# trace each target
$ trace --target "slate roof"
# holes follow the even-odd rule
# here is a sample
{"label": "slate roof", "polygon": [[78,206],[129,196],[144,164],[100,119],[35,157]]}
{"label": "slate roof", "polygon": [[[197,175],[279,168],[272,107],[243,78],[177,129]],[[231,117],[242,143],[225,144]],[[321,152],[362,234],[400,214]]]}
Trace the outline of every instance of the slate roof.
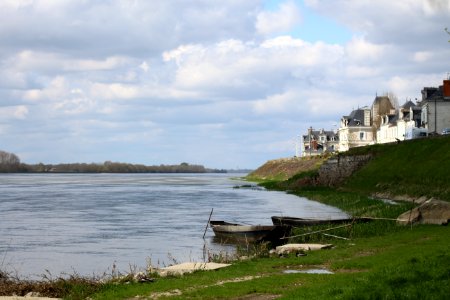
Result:
{"label": "slate roof", "polygon": [[443,86],[438,86],[440,87],[424,87],[422,91],[422,101],[428,101],[436,99],[440,99],[443,98]]}
{"label": "slate roof", "polygon": [[420,107],[415,104],[410,100],[408,101],[403,105],[400,107],[403,109],[409,110],[412,106],[413,110],[416,109],[420,109]]}
{"label": "slate roof", "polygon": [[348,126],[359,126],[363,125],[364,121],[364,109],[358,109],[352,111],[349,116],[342,117],[348,120]]}
{"label": "slate roof", "polygon": [[[334,136],[334,141],[338,141],[339,139],[339,138],[338,134],[333,131],[317,130],[312,130],[311,133],[313,137],[313,141],[314,140],[318,141],[320,136],[326,135],[327,141],[331,141]],[[308,134],[302,136],[304,141],[309,142]]]}

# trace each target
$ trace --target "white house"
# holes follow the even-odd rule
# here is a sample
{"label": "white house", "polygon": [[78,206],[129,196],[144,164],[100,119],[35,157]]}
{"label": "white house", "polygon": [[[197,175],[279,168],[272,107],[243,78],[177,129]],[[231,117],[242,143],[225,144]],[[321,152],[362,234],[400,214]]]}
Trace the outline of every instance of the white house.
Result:
{"label": "white house", "polygon": [[399,117],[397,121],[398,135],[398,140],[408,140],[427,136],[427,130],[422,127],[421,115],[422,109],[419,105],[415,105],[412,101],[407,101],[399,110]]}
{"label": "white house", "polygon": [[[358,147],[378,143],[389,143],[423,137],[429,134],[441,134],[444,128],[450,128],[450,78],[443,81],[443,85],[438,87],[425,87],[422,91],[422,101],[416,104],[409,100],[401,107],[387,95],[376,97],[371,107],[365,107],[354,110],[347,116],[342,116],[337,139],[339,144],[332,149],[340,151],[346,151],[354,147]],[[304,145],[304,153],[310,150],[311,156],[314,151],[320,152],[323,146],[320,135],[314,133],[303,137]]]}
{"label": "white house", "polygon": [[339,135],[339,151],[341,152],[349,150],[350,148],[364,146],[375,143],[375,137],[374,132],[372,126],[371,109],[368,107],[364,107],[352,111],[349,116],[344,116],[341,118],[340,127],[338,131]]}
{"label": "white house", "polygon": [[381,116],[381,124],[377,131],[377,143],[388,143],[422,137],[427,135],[426,129],[420,128],[421,124],[421,107],[416,105],[411,101],[407,101],[403,106]]}

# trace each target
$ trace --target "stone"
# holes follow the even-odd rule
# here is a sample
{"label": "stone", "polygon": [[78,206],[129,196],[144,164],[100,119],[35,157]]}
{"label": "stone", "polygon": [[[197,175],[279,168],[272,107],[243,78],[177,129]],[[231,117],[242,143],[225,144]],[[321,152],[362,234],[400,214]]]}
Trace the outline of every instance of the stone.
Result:
{"label": "stone", "polygon": [[186,273],[191,273],[195,271],[202,270],[213,270],[230,266],[231,264],[208,263],[198,262],[186,262],[188,263],[184,263],[164,268],[158,270],[159,276],[163,277],[171,275],[182,275]]}
{"label": "stone", "polygon": [[445,201],[432,199],[425,202],[419,206],[400,215],[397,219],[397,223],[402,225],[415,224],[430,224],[445,225],[449,223],[450,217],[450,203]]}
{"label": "stone", "polygon": [[288,244],[276,247],[275,251],[278,255],[282,255],[290,253],[300,253],[306,251],[311,251],[315,250],[328,249],[332,247],[334,245],[330,244]]}
{"label": "stone", "polygon": [[418,222],[420,218],[420,213],[418,209],[416,208],[413,209],[402,214],[397,218],[397,223],[401,225],[407,225],[413,223],[413,224]]}
{"label": "stone", "polygon": [[142,283],[147,282],[154,282],[154,278],[152,278],[147,274],[143,272],[139,272],[135,274],[134,275],[134,281]]}

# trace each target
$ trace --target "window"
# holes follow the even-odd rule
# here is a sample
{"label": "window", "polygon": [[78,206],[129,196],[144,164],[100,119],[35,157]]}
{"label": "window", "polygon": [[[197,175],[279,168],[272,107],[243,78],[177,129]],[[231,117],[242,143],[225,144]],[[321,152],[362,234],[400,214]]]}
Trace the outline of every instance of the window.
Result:
{"label": "window", "polygon": [[364,132],[360,132],[360,140],[364,140]]}

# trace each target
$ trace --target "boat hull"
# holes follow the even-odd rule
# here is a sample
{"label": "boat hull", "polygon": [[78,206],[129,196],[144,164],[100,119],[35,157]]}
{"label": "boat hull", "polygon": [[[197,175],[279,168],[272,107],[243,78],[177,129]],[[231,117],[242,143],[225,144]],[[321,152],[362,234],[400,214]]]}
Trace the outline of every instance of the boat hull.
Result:
{"label": "boat hull", "polygon": [[291,217],[273,216],[271,217],[273,225],[282,226],[289,226],[298,227],[315,225],[328,224],[335,224],[350,223],[354,220],[350,218],[340,219],[310,219]]}
{"label": "boat hull", "polygon": [[251,243],[257,242],[268,241],[274,242],[274,241],[278,240],[286,234],[289,229],[285,226],[267,225],[244,225],[229,223],[222,221],[210,221],[210,225],[214,232],[216,237],[217,238],[224,242],[229,241]]}

